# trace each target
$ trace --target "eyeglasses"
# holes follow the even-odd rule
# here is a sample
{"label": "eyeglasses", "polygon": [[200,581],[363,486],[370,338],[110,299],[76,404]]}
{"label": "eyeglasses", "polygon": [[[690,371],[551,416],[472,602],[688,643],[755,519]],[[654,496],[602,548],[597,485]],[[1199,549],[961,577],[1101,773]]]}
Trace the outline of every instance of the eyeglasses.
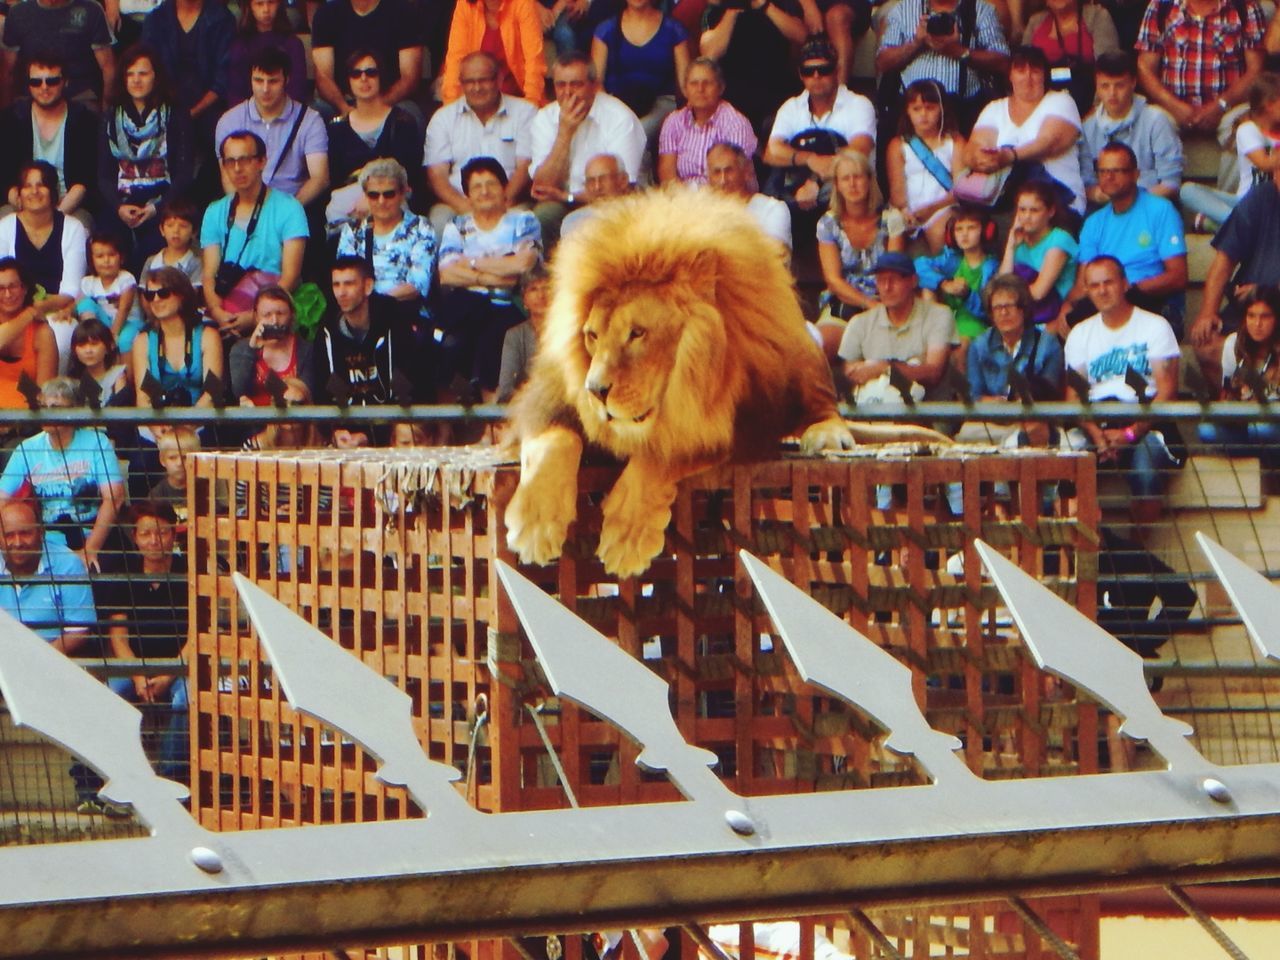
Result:
{"label": "eyeglasses", "polygon": [[372,200],[381,199],[391,199],[396,197],[400,193],[397,188],[392,190],[365,190],[366,197]]}
{"label": "eyeglasses", "polygon": [[139,292],[143,300],[148,302],[158,299],[167,299],[176,294],[171,288],[139,288]]}
{"label": "eyeglasses", "polygon": [[836,68],[834,64],[826,63],[814,64],[802,65],[799,69],[799,73],[801,77],[806,77],[829,76],[834,74]]}
{"label": "eyeglasses", "polygon": [[992,303],[990,307],[992,313],[1003,313],[1021,311],[1022,307],[1018,302],[1011,303]]}
{"label": "eyeglasses", "polygon": [[28,82],[28,86],[34,89],[42,86],[49,87],[56,87],[61,85],[63,81],[63,76],[59,75],[58,76],[36,77],[29,77]]}
{"label": "eyeglasses", "polygon": [[221,161],[224,166],[231,168],[237,168],[242,166],[249,165],[258,160],[261,159],[261,155],[256,153],[252,155],[229,157],[223,157]]}
{"label": "eyeglasses", "polygon": [[364,68],[353,68],[349,71],[348,75],[350,79],[354,79],[363,78],[370,79],[379,77],[380,71],[378,67],[366,67]]}

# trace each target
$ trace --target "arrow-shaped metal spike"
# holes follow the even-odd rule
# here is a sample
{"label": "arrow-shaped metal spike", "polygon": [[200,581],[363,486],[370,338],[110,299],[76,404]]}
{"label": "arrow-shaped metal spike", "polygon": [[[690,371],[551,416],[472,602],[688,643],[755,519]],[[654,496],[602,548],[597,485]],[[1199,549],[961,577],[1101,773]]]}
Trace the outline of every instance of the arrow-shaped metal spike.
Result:
{"label": "arrow-shaped metal spike", "polygon": [[540,662],[552,691],[612,723],[644,748],[636,763],[648,770],[665,772],[687,799],[737,808],[742,803],[709,768],[718,760],[712,752],[688,744],[674,722],[669,705],[669,686],[638,660],[634,659],[505,563],[497,563],[498,573]]}
{"label": "arrow-shaped metal spike", "polygon": [[462,775],[454,767],[436,762],[425,755],[413,729],[410,697],[306,621],[240,574],[233,575],[240,598],[271,661],[283,691],[292,708],[338,730],[360,743],[380,764],[376,777],[386,784],[404,786],[417,803],[431,815],[447,812],[450,818],[472,814],[481,816],[452,785]]}
{"label": "arrow-shaped metal spike", "polygon": [[1280,590],[1266,578],[1202,533],[1197,531],[1196,538],[1240,616],[1260,656],[1280,661],[1280,619],[1271,619],[1280,605]]}
{"label": "arrow-shaped metal spike", "polygon": [[1193,770],[1213,768],[1185,739],[1194,731],[1186,724],[1164,715],[1152,698],[1146,684],[1140,657],[983,541],[975,541],[976,548],[990,576],[1006,603],[1038,667],[1086,690],[1111,711],[1124,719],[1120,731],[1135,739],[1147,741],[1167,762],[1170,769]]}
{"label": "arrow-shaped metal spike", "polygon": [[802,679],[849,703],[890,733],[884,744],[899,755],[914,756],[934,782],[977,779],[956,753],[963,744],[954,736],[932,729],[913,698],[911,670],[747,551],[739,554]]}
{"label": "arrow-shaped metal spike", "polygon": [[15,724],[37,731],[70,752],[107,779],[99,794],[114,803],[131,805],[153,833],[171,836],[202,830],[179,803],[189,795],[186,786],[157,776],[144,752],[140,738],[141,716],[138,710],[13,617],[0,610],[0,690]]}

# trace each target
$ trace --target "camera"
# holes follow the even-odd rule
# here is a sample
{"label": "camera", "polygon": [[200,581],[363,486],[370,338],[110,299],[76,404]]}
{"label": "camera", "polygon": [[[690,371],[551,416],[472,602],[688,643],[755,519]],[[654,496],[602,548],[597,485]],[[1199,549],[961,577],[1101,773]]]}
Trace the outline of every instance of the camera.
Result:
{"label": "camera", "polygon": [[262,325],[259,329],[259,338],[264,341],[282,339],[289,335],[290,331],[290,327],[286,324],[280,324],[276,325]]}
{"label": "camera", "polygon": [[954,14],[949,12],[935,12],[929,14],[926,24],[926,31],[929,35],[938,37],[951,35],[956,29],[956,19]]}

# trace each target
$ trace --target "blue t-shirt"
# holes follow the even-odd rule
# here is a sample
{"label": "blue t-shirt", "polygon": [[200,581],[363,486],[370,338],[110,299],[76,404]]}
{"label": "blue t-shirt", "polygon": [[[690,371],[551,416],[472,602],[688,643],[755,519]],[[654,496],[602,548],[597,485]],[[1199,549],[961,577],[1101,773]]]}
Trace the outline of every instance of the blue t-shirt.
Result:
{"label": "blue t-shirt", "polygon": [[1068,258],[1054,285],[1055,290],[1064,301],[1074,284],[1077,267],[1078,249],[1076,240],[1065,230],[1054,227],[1036,244],[1032,246],[1020,242],[1015,249],[1014,260],[1015,264],[1025,264],[1039,272],[1048,253],[1056,248],[1066,251]]}
{"label": "blue t-shirt", "polygon": [[208,207],[203,218],[200,236],[201,247],[218,246],[222,248],[222,263],[238,263],[247,270],[255,269],[277,274],[281,272],[283,243],[288,240],[308,237],[309,231],[304,208],[294,197],[275,189],[269,189],[252,237],[246,238],[244,226],[237,221],[227,234],[226,223],[229,207],[236,195],[232,194],[215,201]]}
{"label": "blue t-shirt", "polygon": [[67,626],[91,626],[98,620],[84,562],[59,541],[46,539],[42,558],[36,572],[30,577],[14,578],[0,554],[0,608],[12,616],[48,642],[57,641]]}
{"label": "blue t-shirt", "polygon": [[638,113],[648,113],[656,96],[676,93],[674,49],[689,38],[685,27],[672,18],[664,16],[654,36],[642,46],[634,46],[623,34],[618,16],[605,21],[596,28],[594,36],[606,46],[608,53],[604,81],[604,90],[622,100]]}
{"label": "blue t-shirt", "polygon": [[1182,219],[1170,201],[1140,189],[1132,207],[1123,214],[1117,214],[1109,203],[1085,219],[1081,232],[1079,244],[1079,261],[1084,264],[1103,253],[1116,257],[1125,268],[1126,277],[1131,284],[1164,273],[1164,260],[1187,254]]}
{"label": "blue t-shirt", "polygon": [[[43,431],[21,442],[14,451],[0,476],[0,493],[7,497],[15,497],[29,481],[39,504],[42,521],[47,527],[65,517],[87,528],[95,522],[102,499],[102,485],[123,482],[116,453],[110,439],[100,429],[82,428],[77,430],[66,447],[60,451],[54,448],[49,434]],[[55,534],[50,530],[49,537],[52,543]]]}

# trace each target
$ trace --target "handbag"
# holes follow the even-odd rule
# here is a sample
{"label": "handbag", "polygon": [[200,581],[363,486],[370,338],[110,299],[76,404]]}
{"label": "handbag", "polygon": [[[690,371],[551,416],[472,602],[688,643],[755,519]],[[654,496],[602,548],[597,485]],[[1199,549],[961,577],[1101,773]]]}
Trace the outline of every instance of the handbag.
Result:
{"label": "handbag", "polygon": [[953,194],[958,201],[987,208],[994,207],[999,201],[1013,168],[1005,167],[993,173],[984,173],[968,170],[955,180],[952,190]]}

